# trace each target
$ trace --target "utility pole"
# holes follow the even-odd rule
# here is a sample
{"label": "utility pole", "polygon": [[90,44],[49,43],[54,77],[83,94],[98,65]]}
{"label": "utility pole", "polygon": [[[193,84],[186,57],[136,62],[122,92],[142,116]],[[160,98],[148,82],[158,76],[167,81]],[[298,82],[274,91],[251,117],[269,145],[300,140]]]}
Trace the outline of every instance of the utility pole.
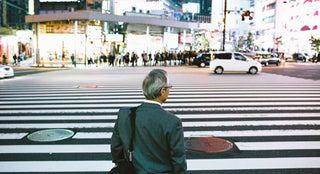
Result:
{"label": "utility pole", "polygon": [[2,26],[5,27],[7,26],[7,13],[6,2],[7,4],[6,0],[2,0]]}
{"label": "utility pole", "polygon": [[225,39],[226,25],[226,19],[227,5],[227,0],[224,0],[224,11],[223,24],[224,28],[223,29],[223,44],[222,51],[225,51]]}

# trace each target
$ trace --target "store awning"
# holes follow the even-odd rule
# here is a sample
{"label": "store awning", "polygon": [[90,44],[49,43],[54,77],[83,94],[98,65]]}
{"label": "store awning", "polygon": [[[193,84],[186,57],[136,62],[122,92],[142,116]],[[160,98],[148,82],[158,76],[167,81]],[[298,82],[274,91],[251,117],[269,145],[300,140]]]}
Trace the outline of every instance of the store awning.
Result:
{"label": "store awning", "polygon": [[8,28],[4,27],[0,27],[0,35],[15,35],[16,30],[15,30]]}

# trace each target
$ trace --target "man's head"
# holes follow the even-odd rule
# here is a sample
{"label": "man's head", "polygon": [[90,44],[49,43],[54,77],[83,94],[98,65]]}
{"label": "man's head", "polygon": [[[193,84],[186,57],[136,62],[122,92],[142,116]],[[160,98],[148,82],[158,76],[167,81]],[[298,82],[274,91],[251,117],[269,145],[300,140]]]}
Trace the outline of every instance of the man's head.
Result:
{"label": "man's head", "polygon": [[168,80],[166,71],[161,69],[154,69],[146,76],[143,82],[142,89],[143,87],[143,93],[147,100],[154,100],[160,102],[160,103],[164,102],[167,98],[169,93],[169,88],[171,87]]}

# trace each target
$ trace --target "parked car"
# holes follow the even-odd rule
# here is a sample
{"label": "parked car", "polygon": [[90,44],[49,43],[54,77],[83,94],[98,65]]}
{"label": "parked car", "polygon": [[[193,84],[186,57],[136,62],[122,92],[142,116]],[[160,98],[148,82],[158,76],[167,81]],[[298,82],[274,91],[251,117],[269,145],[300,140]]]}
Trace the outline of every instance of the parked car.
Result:
{"label": "parked car", "polygon": [[301,60],[299,61],[304,61],[304,62],[308,59],[304,54],[300,53],[294,53],[292,56],[293,60],[297,61]]}
{"label": "parked car", "polygon": [[262,64],[265,66],[267,66],[271,64],[275,64],[277,66],[281,64],[281,59],[277,57],[276,56],[275,54],[267,53],[257,53],[255,56],[255,60],[257,60]]}
{"label": "parked car", "polygon": [[205,66],[210,64],[211,56],[211,54],[209,53],[203,53],[197,56],[197,57],[193,59],[193,65],[196,65],[200,67],[204,68]]}
{"label": "parked car", "polygon": [[9,66],[0,64],[0,78],[13,77],[14,75],[14,70]]}
{"label": "parked car", "polygon": [[239,71],[243,72],[247,72],[251,74],[255,74],[261,71],[262,69],[260,62],[251,59],[238,52],[217,52],[213,53],[212,58],[210,62],[210,70],[217,74],[221,74],[228,71],[231,72],[239,72]]}

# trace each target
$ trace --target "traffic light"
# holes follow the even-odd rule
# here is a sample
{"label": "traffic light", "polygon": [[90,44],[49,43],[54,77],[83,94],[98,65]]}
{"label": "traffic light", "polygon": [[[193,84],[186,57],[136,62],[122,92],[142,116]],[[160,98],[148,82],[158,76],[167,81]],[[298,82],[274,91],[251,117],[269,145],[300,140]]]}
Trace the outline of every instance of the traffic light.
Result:
{"label": "traffic light", "polygon": [[249,19],[250,20],[252,20],[254,15],[254,12],[250,12]]}
{"label": "traffic light", "polygon": [[242,21],[246,20],[245,19],[245,17],[249,17],[249,20],[252,20],[254,15],[254,12],[249,12],[251,11],[247,10],[245,11],[241,14],[242,18]]}

